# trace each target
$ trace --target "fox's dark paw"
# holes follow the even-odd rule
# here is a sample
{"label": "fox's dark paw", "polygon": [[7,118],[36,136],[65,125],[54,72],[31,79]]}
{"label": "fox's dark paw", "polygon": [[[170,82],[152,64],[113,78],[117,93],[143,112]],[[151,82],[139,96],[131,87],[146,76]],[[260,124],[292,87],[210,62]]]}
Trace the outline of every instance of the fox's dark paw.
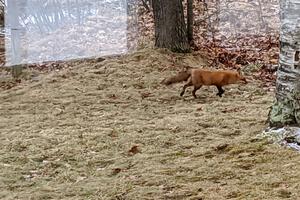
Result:
{"label": "fox's dark paw", "polygon": [[216,95],[220,97],[222,97],[222,94],[218,93]]}
{"label": "fox's dark paw", "polygon": [[184,92],[181,92],[180,94],[181,98],[184,94]]}

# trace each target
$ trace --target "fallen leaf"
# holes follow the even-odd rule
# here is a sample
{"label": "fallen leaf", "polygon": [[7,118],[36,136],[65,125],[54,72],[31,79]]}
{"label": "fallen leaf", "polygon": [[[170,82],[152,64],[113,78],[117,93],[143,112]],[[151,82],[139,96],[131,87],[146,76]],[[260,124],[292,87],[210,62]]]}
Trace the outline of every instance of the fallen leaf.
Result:
{"label": "fallen leaf", "polygon": [[140,152],[140,150],[139,150],[137,145],[133,145],[135,146],[132,146],[130,150],[128,152],[129,154],[134,155]]}
{"label": "fallen leaf", "polygon": [[200,107],[195,110],[199,111],[202,111],[203,109],[204,108]]}
{"label": "fallen leaf", "polygon": [[122,169],[120,168],[114,168],[112,171],[112,175],[116,175],[122,171]]}
{"label": "fallen leaf", "polygon": [[218,151],[224,151],[229,145],[225,143],[226,144],[221,144],[215,147],[215,150]]}

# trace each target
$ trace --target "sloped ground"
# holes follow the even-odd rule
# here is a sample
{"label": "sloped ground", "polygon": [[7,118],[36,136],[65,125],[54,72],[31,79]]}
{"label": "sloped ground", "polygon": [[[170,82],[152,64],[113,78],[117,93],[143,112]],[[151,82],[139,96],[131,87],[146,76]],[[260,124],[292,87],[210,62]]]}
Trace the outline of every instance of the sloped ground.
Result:
{"label": "sloped ground", "polygon": [[256,137],[266,126],[265,122],[269,108],[273,99],[273,94],[265,92],[257,82],[253,81],[247,85],[234,85],[228,87],[223,98],[216,97],[216,89],[212,87],[204,87],[197,93],[199,98],[194,101],[189,89],[184,98],[178,97],[182,84],[165,87],[159,83],[162,79],[175,74],[178,67],[173,66],[183,63],[193,66],[205,65],[205,61],[198,56],[184,56],[150,50],[142,50],[132,55],[108,59],[102,62],[74,62],[74,68],[51,73],[21,84],[11,89],[0,91],[0,199],[164,199],[203,199],[207,200],[226,199],[297,199],[300,188],[299,179],[300,175],[299,156],[297,152],[270,144]]}

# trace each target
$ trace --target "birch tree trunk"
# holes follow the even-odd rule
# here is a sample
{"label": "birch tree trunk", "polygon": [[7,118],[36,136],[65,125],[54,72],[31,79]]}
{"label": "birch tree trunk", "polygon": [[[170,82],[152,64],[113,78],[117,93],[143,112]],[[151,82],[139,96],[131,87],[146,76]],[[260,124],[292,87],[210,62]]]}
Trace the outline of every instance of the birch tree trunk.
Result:
{"label": "birch tree trunk", "polygon": [[155,27],[155,46],[162,48],[167,48],[175,52],[182,52],[182,53],[190,51],[190,47],[188,43],[187,35],[186,26],[184,19],[183,6],[181,0],[153,0],[152,5],[153,3],[153,8]]}
{"label": "birch tree trunk", "polygon": [[300,48],[300,0],[281,0],[281,17],[280,44],[280,50],[279,67],[277,72],[276,93],[276,101],[272,107],[269,116],[269,122],[271,127],[282,127],[287,125],[291,125],[300,126],[300,54],[299,56]]}

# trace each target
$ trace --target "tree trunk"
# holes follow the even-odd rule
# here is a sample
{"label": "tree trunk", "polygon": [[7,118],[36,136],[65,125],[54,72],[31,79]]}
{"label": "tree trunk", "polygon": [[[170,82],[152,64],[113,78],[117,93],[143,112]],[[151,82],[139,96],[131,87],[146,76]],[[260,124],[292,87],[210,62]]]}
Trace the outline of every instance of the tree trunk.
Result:
{"label": "tree trunk", "polygon": [[182,52],[182,53],[190,51],[190,47],[188,43],[187,34],[183,11],[183,6],[181,0],[153,0],[153,8],[155,27],[155,46],[162,48],[167,48],[175,52]]}
{"label": "tree trunk", "polygon": [[187,0],[187,35],[189,44],[191,44],[193,40],[193,24],[194,22],[193,17],[194,19],[193,10],[193,0]]}
{"label": "tree trunk", "polygon": [[276,101],[272,107],[269,116],[269,122],[271,127],[282,127],[286,125],[291,125],[300,126],[300,59],[299,55],[300,49],[300,5],[299,0],[281,0],[281,19],[280,42],[280,50],[279,67],[277,72],[276,93]]}

